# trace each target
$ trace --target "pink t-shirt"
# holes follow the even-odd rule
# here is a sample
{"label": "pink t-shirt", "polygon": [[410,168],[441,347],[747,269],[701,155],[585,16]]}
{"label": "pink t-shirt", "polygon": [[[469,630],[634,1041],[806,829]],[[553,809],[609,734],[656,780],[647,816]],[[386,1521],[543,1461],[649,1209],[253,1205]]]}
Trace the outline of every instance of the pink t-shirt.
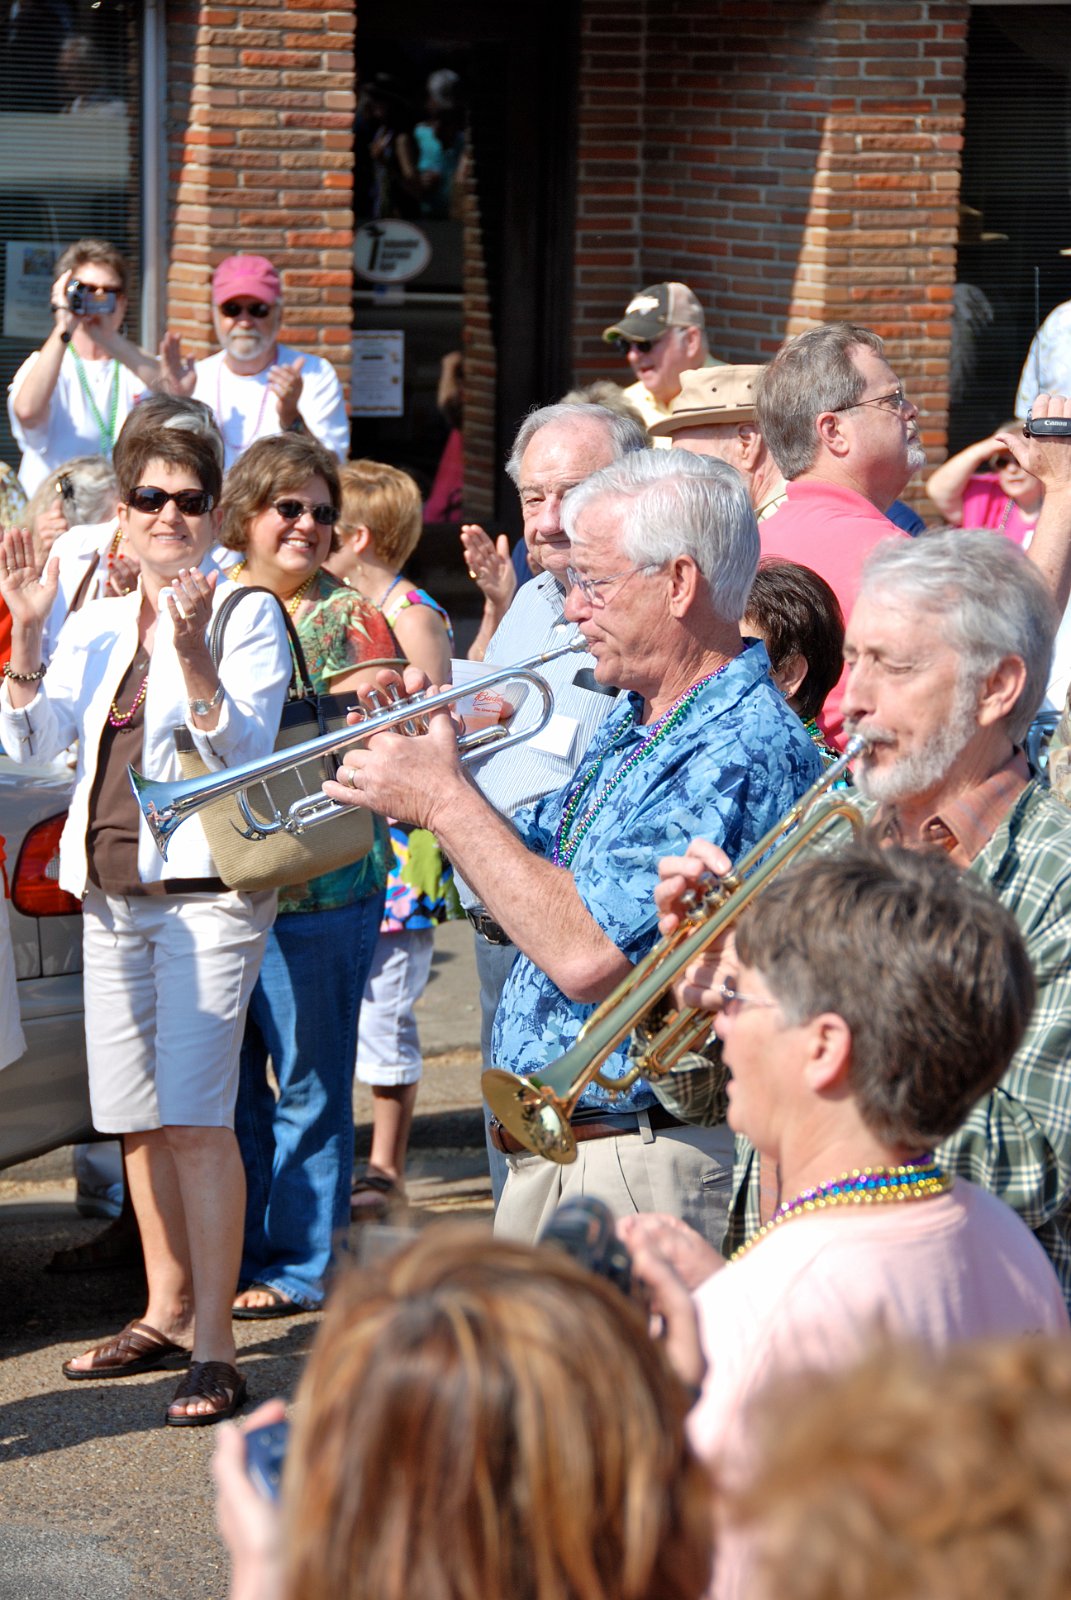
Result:
{"label": "pink t-shirt", "polygon": [[[688,1426],[695,1450],[731,1480],[750,1464],[752,1448],[746,1424],[747,1406],[770,1380],[806,1370],[840,1371],[870,1352],[881,1340],[913,1340],[935,1351],[974,1338],[1068,1333],[1068,1313],[1056,1275],[1044,1251],[1018,1215],[991,1194],[957,1178],[950,1193],[923,1202],[858,1209],[833,1209],[793,1218],[701,1285],[695,1296],[709,1369]],[[745,1595],[744,1552],[739,1540],[718,1548],[717,1600]]]}
{"label": "pink t-shirt", "polygon": [[962,527],[967,528],[987,528],[1002,532],[1016,543],[1022,545],[1028,534],[1032,534],[1038,518],[1027,519],[1013,500],[1001,491],[998,473],[984,473],[971,476],[964,493],[962,511]]}
{"label": "pink t-shirt", "polygon": [[[786,558],[817,572],[833,588],[845,616],[848,620],[859,588],[861,571],[866,556],[880,540],[891,535],[908,537],[857,491],[823,481],[804,479],[788,483],[786,504],[759,525],[761,556]],[[845,671],[827,699],[818,723],[827,739],[839,748],[843,746],[844,734],[840,708],[846,676]]]}

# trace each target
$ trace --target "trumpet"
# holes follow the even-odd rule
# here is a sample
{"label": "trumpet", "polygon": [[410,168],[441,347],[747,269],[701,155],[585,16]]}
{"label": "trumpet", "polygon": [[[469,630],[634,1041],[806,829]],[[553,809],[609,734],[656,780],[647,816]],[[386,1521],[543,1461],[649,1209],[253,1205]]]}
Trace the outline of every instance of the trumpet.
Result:
{"label": "trumpet", "polygon": [[[410,734],[424,732],[430,712],[507,681],[532,685],[542,702],[534,724],[516,731],[501,725],[466,733],[457,741],[464,763],[492,748],[496,754],[541,732],[554,712],[554,693],[536,669],[564,655],[587,650],[587,643],[579,634],[561,645],[486,675],[461,688],[444,689],[427,696],[404,697],[396,686],[368,693],[372,708],[355,704],[358,722],[275,751],[269,756],[198,777],[170,781],[150,779],[128,766],[128,780],[163,858],[176,828],[204,807],[233,796],[247,827],[235,829],[246,839],[258,841],[282,830],[299,835],[307,828],[346,814],[353,808],[331,800],[319,789],[304,792],[284,809],[271,800],[269,781],[315,762],[316,782],[334,778],[339,763],[329,759],[388,729],[399,728]],[[248,791],[261,787],[268,803],[255,813]]]}
{"label": "trumpet", "polygon": [[[576,1141],[569,1122],[584,1091],[593,1082],[615,1096],[632,1087],[640,1077],[654,1081],[672,1071],[686,1054],[702,1048],[711,1033],[712,1014],[693,1007],[673,1008],[668,1002],[669,991],[686,968],[728,930],[772,878],[810,842],[847,819],[856,834],[863,828],[859,812],[850,800],[838,797],[811,816],[814,804],[867,746],[863,737],[850,738],[843,753],[722,880],[709,878],[690,894],[682,924],[648,953],[584,1023],[572,1047],[545,1070],[523,1077],[498,1068],[483,1072],[481,1083],[484,1096],[496,1119],[528,1150],[561,1165],[576,1159]],[[620,1078],[606,1077],[600,1070],[615,1049],[632,1034],[631,1065]]]}

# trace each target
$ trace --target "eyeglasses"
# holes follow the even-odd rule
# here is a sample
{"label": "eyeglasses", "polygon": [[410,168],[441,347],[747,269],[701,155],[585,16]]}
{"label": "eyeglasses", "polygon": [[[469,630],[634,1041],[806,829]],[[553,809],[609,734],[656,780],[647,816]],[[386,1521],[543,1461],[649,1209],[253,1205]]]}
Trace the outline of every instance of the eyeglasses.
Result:
{"label": "eyeglasses", "polygon": [[1019,464],[1010,453],[1000,453],[992,456],[986,464],[989,471],[1000,472],[1013,465]]}
{"label": "eyeglasses", "polygon": [[308,505],[296,499],[282,499],[274,503],[273,508],[284,521],[295,522],[307,513],[312,517],[315,523],[321,526],[332,526],[338,521],[339,513],[331,504]]}
{"label": "eyeglasses", "polygon": [[631,349],[641,354],[647,354],[667,336],[665,332],[653,340],[647,339],[629,339],[619,335],[614,336],[608,341],[618,354],[627,355]]}
{"label": "eyeglasses", "polygon": [[621,589],[631,578],[639,573],[648,574],[659,570],[659,566],[648,564],[611,575],[592,579],[581,576],[577,570],[571,566],[567,568],[566,574],[569,585],[576,588],[593,607],[601,608],[607,604],[607,598],[603,596],[602,591],[608,585],[621,582]]}
{"label": "eyeglasses", "polygon": [[737,991],[731,982],[727,981],[721,984],[717,992],[721,1000],[723,1014],[732,1017],[747,1005],[766,1008],[777,1007],[778,1001],[769,998],[745,995]]}
{"label": "eyeglasses", "polygon": [[235,319],[244,313],[258,320],[268,317],[274,308],[271,304],[258,300],[243,302],[236,299],[230,299],[220,304],[218,308],[222,314],[229,319]]}
{"label": "eyeglasses", "polygon": [[836,412],[842,412],[867,406],[875,406],[887,409],[900,416],[911,403],[907,400],[902,383],[894,390],[881,395],[836,408],[830,408]]}
{"label": "eyeglasses", "polygon": [[215,503],[214,496],[209,491],[186,489],[172,493],[154,486],[138,486],[131,491],[127,503],[130,508],[142,514],[158,514],[169,501],[173,501],[180,512],[187,516],[201,516],[210,511]]}
{"label": "eyeglasses", "polygon": [[66,474],[61,474],[56,481],[56,487],[58,492],[63,499],[72,500],[76,497],[76,487],[70,475]]}

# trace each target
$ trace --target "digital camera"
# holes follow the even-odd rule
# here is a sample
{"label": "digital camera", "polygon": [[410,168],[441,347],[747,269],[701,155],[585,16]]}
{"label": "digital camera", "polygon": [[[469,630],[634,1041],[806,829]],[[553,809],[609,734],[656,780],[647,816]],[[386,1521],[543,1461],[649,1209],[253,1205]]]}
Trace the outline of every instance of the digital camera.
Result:
{"label": "digital camera", "polygon": [[66,299],[69,310],[76,316],[97,315],[107,315],[115,310],[117,303],[117,294],[113,291],[107,291],[96,296],[91,286],[87,286],[76,279],[71,279],[66,288]]}

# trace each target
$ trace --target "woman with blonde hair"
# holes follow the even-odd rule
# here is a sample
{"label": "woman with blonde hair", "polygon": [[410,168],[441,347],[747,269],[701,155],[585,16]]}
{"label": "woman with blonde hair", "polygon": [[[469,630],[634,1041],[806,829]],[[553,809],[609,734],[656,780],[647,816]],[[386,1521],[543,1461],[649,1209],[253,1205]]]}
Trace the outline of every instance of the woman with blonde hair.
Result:
{"label": "woman with blonde hair", "polygon": [[[338,1280],[299,1391],[296,1424],[284,1471],[281,1522],[248,1482],[242,1434],[233,1428],[221,1442],[215,1465],[221,1527],[233,1557],[232,1600],[279,1595],[285,1600],[504,1600],[698,1600],[710,1579],[712,1534],[710,1484],[684,1437],[687,1392],[647,1334],[644,1314],[617,1289],[557,1250],[494,1239],[480,1226],[449,1224],[428,1229],[406,1252],[369,1271],[353,1271]],[[277,1405],[254,1414],[251,1425],[282,1413]]]}
{"label": "woman with blonde hair", "polygon": [[[430,978],[434,926],[461,913],[452,873],[430,832],[391,822],[393,860],[380,935],[362,999],[356,1066],[358,1080],[371,1086],[373,1098],[372,1146],[366,1168],[355,1177],[351,1197],[352,1216],[360,1221],[381,1219],[402,1196],[408,1141],[423,1064],[414,1009]],[[357,459],[341,468],[342,509],[339,548],[326,563],[332,572],[380,606],[408,660],[438,685],[450,682],[453,635],[447,611],[424,590],[407,579],[403,569],[418,544],[423,526],[419,487],[408,474],[384,463]]]}

